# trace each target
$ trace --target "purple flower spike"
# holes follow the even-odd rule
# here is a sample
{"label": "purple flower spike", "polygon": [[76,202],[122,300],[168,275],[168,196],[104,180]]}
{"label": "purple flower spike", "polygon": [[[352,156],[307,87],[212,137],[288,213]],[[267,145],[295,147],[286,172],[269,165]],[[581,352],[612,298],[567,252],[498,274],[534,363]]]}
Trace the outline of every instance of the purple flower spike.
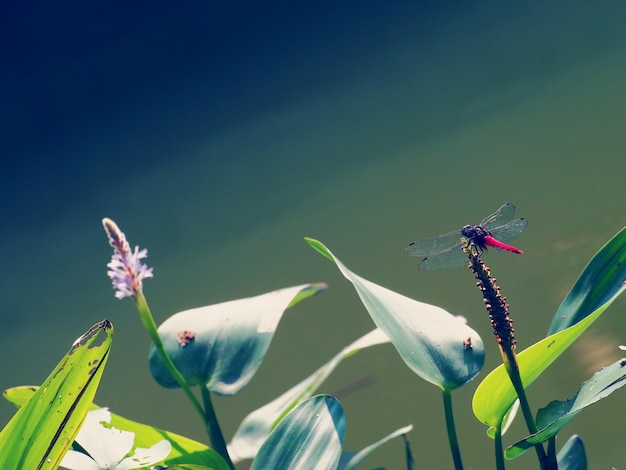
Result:
{"label": "purple flower spike", "polygon": [[111,278],[113,287],[116,291],[115,295],[119,300],[128,297],[135,298],[137,293],[142,291],[142,283],[143,279],[153,277],[152,269],[143,264],[140,260],[147,257],[147,249],[139,250],[138,245],[132,252],[126,239],[125,235],[119,228],[115,222],[108,218],[104,218],[102,222],[110,244],[114,250],[111,261],[107,265],[108,269],[107,274]]}

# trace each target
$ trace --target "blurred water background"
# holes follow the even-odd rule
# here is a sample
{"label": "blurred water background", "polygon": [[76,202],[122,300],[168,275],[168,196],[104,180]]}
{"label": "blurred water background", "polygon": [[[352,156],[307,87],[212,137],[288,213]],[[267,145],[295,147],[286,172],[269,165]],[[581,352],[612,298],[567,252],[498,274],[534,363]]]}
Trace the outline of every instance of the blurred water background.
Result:
{"label": "blurred water background", "polygon": [[[121,415],[206,441],[205,434],[181,392],[158,388],[147,371],[148,342],[131,301],[116,301],[105,271],[110,254],[100,221],[103,216],[113,217],[134,244],[147,248],[156,277],[145,282],[145,291],[158,323],[177,311],[312,281],[328,281],[329,290],[287,312],[258,375],[241,394],[214,403],[228,438],[246,413],[272,399],[374,326],[352,289],[332,265],[302,242],[305,235],[320,239],[356,273],[390,288],[465,316],[487,343],[486,372],[498,364],[498,355],[472,275],[463,268],[423,274],[402,251],[408,242],[477,222],[505,202],[513,201],[530,225],[516,243],[526,254],[488,253],[487,258],[510,304],[521,349],[543,337],[558,305],[591,256],[624,224],[626,159],[626,3],[617,1],[333,2],[186,2],[157,2],[9,2],[0,7],[0,128],[3,267],[0,288],[0,388],[42,382],[76,337],[99,320],[109,317],[115,325],[114,347],[96,400]],[[390,345],[361,353],[343,364],[321,391],[339,394],[347,414],[346,449],[361,448],[404,424],[416,425],[409,436],[419,468],[450,468],[440,393],[408,371]],[[622,298],[529,391],[534,408],[571,396],[592,371],[620,357],[617,346],[626,342],[626,301]],[[581,414],[561,435],[579,433],[587,446],[591,469],[625,465],[623,396],[620,392]],[[477,381],[455,393],[458,427],[466,468],[492,468],[492,443],[471,413],[470,400]],[[403,446],[397,439],[367,461],[367,467],[403,468]],[[514,469],[534,468],[532,453],[509,465]],[[0,423],[7,423],[14,409],[0,403]],[[523,425],[514,428],[508,442],[523,435]]]}

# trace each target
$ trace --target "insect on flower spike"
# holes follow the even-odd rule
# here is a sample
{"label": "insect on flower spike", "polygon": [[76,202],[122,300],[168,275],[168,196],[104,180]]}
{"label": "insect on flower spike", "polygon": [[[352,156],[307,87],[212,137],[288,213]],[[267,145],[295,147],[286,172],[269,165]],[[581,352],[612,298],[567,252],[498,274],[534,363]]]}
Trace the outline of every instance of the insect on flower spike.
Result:
{"label": "insect on flower spike", "polygon": [[507,243],[512,240],[525,230],[527,226],[527,220],[523,218],[514,219],[515,207],[512,203],[505,203],[496,212],[483,219],[479,225],[465,225],[460,229],[438,236],[415,241],[409,244],[405,251],[408,255],[423,258],[418,265],[419,270],[431,270],[464,266],[466,262],[466,256],[462,253],[460,238],[465,237],[477,247],[480,253],[490,247],[496,248],[518,254],[523,254],[521,250]]}
{"label": "insect on flower spike", "polygon": [[107,274],[111,278],[116,298],[121,299],[128,297],[135,298],[138,292],[142,292],[142,280],[153,276],[152,268],[149,268],[140,261],[147,257],[147,249],[140,250],[137,245],[132,252],[124,234],[119,228],[115,222],[108,218],[104,218],[102,222],[110,244],[114,251],[111,260],[107,265],[108,269]]}

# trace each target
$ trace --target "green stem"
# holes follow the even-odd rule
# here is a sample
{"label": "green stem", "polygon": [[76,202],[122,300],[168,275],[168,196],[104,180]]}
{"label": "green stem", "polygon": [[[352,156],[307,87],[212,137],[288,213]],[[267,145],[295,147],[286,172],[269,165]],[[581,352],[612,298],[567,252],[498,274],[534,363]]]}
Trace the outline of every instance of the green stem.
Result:
{"label": "green stem", "polygon": [[463,466],[456,431],[453,412],[451,392],[448,390],[443,390],[443,396],[444,408],[448,438],[451,451],[454,463],[455,470],[462,470]]}
{"label": "green stem", "polygon": [[505,465],[503,447],[502,438],[502,434],[501,425],[495,429],[494,448],[495,452],[496,470],[505,470]]}
{"label": "green stem", "polygon": [[202,396],[205,410],[207,427],[208,427],[209,433],[211,440],[211,446],[225,459],[231,470],[235,469],[234,465],[232,462],[228,453],[227,446],[220,427],[217,418],[212,402],[210,392],[205,386],[201,386]]}
{"label": "green stem", "polygon": [[[520,375],[515,353],[512,348],[501,348],[501,352],[503,359],[504,365],[514,388],[518,396],[521,408],[529,433],[533,434],[538,431],[525,391]],[[541,469],[545,470],[550,468],[543,445],[540,443],[534,446],[540,463]]]}
{"label": "green stem", "polygon": [[548,452],[546,468],[553,470],[558,470],[558,464],[556,448],[556,436],[550,438],[548,442]]}
{"label": "green stem", "polygon": [[202,394],[205,407],[204,410],[184,378],[178,370],[166,351],[157,330],[156,324],[152,315],[146,299],[142,292],[138,292],[135,298],[135,302],[142,322],[151,339],[168,370],[180,386],[191,402],[194,408],[204,422],[212,447],[222,456],[232,470],[236,469],[229,456],[226,445],[213,408],[209,393],[204,385],[201,386]]}
{"label": "green stem", "polygon": [[185,380],[176,367],[165,350],[161,339],[157,331],[157,327],[146,300],[142,292],[137,292],[135,299],[134,299],[142,322],[166,367],[178,383],[191,402],[194,408],[206,425],[205,417],[205,413],[202,407]]}

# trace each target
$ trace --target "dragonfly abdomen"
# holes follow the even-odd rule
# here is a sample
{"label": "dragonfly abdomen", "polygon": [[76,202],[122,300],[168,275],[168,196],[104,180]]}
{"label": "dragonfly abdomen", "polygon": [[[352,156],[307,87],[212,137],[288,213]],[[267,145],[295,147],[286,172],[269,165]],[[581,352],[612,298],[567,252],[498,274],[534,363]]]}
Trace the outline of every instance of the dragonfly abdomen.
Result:
{"label": "dragonfly abdomen", "polygon": [[488,235],[484,237],[484,243],[489,246],[497,248],[514,253],[519,254],[523,254],[523,251],[513,246],[504,243],[496,239],[492,235]]}

